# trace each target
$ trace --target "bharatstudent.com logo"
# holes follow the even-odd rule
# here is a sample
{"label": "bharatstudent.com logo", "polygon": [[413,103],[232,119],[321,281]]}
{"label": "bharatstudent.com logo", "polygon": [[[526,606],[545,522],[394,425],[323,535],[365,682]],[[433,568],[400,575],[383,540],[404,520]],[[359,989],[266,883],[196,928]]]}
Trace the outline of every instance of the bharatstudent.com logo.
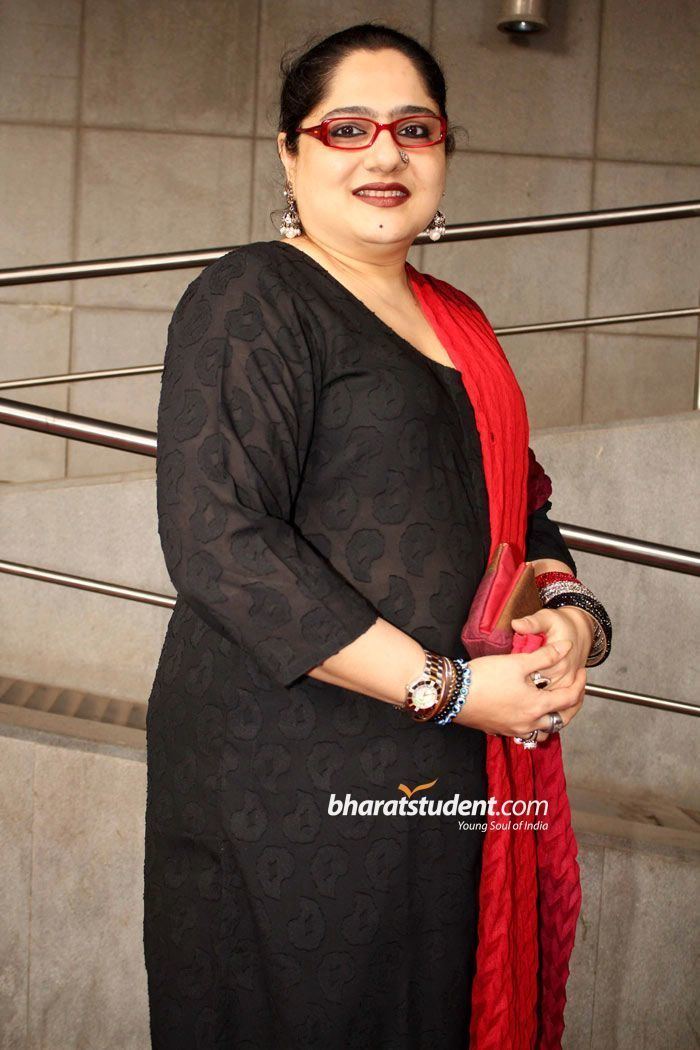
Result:
{"label": "bharatstudent.com logo", "polygon": [[487,830],[487,823],[489,830],[543,830],[548,828],[548,822],[541,820],[540,816],[548,816],[548,800],[503,800],[499,806],[496,798],[482,799],[463,798],[458,792],[448,799],[434,799],[424,794],[419,798],[413,798],[417,793],[427,791],[437,783],[437,779],[418,785],[411,789],[401,782],[397,788],[404,794],[398,799],[356,799],[348,792],[343,799],[331,792],[328,804],[328,815],[333,816],[410,816],[419,815],[468,817],[472,820],[458,820],[459,830]]}

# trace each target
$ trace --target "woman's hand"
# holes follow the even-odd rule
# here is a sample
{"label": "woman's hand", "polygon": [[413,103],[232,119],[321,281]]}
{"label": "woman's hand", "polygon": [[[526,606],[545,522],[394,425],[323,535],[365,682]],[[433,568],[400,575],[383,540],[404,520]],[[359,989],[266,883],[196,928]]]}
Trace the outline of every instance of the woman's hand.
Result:
{"label": "woman's hand", "polygon": [[545,635],[546,643],[571,641],[571,648],[556,678],[552,675],[552,684],[563,685],[572,685],[577,669],[584,667],[592,646],[594,629],[592,619],[586,611],[577,607],[569,606],[556,609],[543,608],[527,616],[511,620],[511,625],[518,634],[541,633]]}
{"label": "woman's hand", "polygon": [[[587,673],[583,666],[571,673],[569,668],[571,641],[559,641],[544,645],[531,653],[516,653],[475,658],[469,661],[472,669],[472,681],[466,701],[454,721],[459,724],[479,729],[487,733],[508,736],[526,736],[536,728],[544,730],[549,728],[548,712],[559,711],[565,727],[582,707]],[[543,690],[535,686],[529,676],[537,669],[552,680],[552,684]],[[561,684],[565,677],[570,677],[572,681]],[[544,731],[537,738],[547,739]]]}
{"label": "woman's hand", "polygon": [[[575,606],[566,606],[555,609],[541,609],[527,616],[511,620],[511,625],[519,634],[536,633],[544,633],[547,643],[568,641],[572,643],[561,670],[555,674],[548,674],[552,682],[544,691],[551,692],[553,687],[572,686],[576,675],[585,665],[592,646],[594,631],[593,618],[584,610]],[[537,735],[537,741],[541,742],[547,738],[548,733],[542,732]],[[584,670],[583,681],[584,690],[581,694],[581,703],[585,690],[586,674]],[[554,706],[549,710],[558,710]]]}

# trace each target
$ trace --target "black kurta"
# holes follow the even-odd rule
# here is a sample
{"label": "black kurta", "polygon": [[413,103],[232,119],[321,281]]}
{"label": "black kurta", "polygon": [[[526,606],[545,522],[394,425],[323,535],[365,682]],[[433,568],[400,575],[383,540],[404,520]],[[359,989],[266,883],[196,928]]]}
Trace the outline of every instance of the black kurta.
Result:
{"label": "black kurta", "polygon": [[[157,490],[159,532],[167,567],[178,595],[155,676],[147,714],[148,791],[145,845],[144,939],[153,1050],[465,1049],[468,1045],[470,988],[476,947],[477,899],[483,831],[460,831],[458,816],[331,816],[329,799],[401,799],[402,790],[434,781],[429,798],[486,798],[485,734],[471,728],[414,723],[392,705],[312,679],[304,673],[361,635],[381,616],[438,653],[465,656],[459,633],[486,565],[490,542],[486,488],[474,414],[458,371],[427,358],[398,335],[317,262],[289,243],[260,241],[231,250],[191,281],[176,308],[169,328],[158,416]],[[530,520],[527,558],[551,556],[576,566],[547,513],[549,503]]]}

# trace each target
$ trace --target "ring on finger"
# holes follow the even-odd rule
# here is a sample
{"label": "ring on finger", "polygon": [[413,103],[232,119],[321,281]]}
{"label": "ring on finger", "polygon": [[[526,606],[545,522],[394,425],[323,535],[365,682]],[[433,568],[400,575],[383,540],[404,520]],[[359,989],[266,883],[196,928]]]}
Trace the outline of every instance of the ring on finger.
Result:
{"label": "ring on finger", "polygon": [[523,737],[516,736],[513,738],[515,743],[522,746],[526,749],[532,749],[538,746],[538,737],[539,729],[533,729],[530,733]]}
{"label": "ring on finger", "polygon": [[534,748],[538,745],[539,739],[538,734],[541,732],[547,735],[560,732],[564,725],[563,719],[558,711],[546,713],[551,723],[547,729],[539,727],[524,737],[514,737],[514,741],[519,744],[528,749]]}
{"label": "ring on finger", "polygon": [[540,727],[538,731],[548,735],[559,732],[563,729],[565,724],[558,711],[554,711],[552,712],[548,712],[544,717],[549,717],[549,726],[546,728]]}
{"label": "ring on finger", "polygon": [[551,678],[542,675],[540,671],[535,671],[528,675],[535,686],[540,689],[546,688],[551,682]]}
{"label": "ring on finger", "polygon": [[559,712],[557,710],[552,712],[548,712],[548,716],[550,720],[550,727],[542,731],[549,733],[549,734],[558,733],[564,728],[564,723]]}

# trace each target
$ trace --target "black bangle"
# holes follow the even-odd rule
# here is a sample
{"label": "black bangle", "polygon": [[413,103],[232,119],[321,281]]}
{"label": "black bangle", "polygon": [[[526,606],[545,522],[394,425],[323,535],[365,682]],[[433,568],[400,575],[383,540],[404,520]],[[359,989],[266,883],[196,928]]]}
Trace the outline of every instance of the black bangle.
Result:
{"label": "black bangle", "polygon": [[612,625],[609,617],[601,602],[588,594],[573,590],[561,592],[551,597],[544,603],[544,607],[554,609],[564,606],[577,606],[590,614],[596,621],[599,627],[598,638],[594,637],[594,642],[585,666],[599,666],[607,659],[611,651],[612,633]]}

